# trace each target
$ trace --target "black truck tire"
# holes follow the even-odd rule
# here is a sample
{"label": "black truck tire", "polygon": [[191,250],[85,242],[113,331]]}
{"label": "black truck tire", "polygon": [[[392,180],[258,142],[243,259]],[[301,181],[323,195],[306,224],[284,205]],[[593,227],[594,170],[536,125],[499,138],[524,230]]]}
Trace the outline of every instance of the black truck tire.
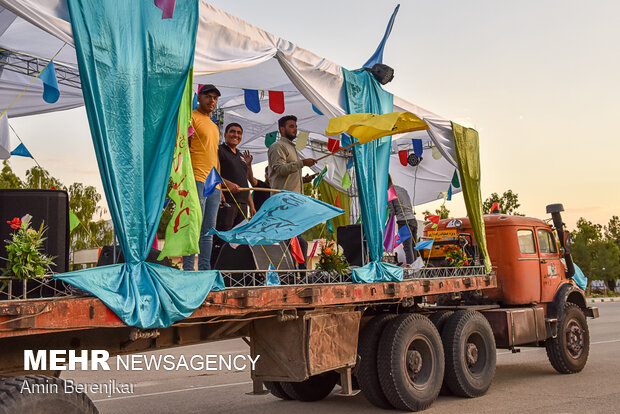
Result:
{"label": "black truck tire", "polygon": [[[65,392],[64,387],[64,381],[59,378],[39,375],[29,375],[7,378],[0,381],[0,414],[31,413],[94,414],[99,412],[89,397],[85,393]],[[25,380],[30,392],[23,389]]]}
{"label": "black truck tire", "polygon": [[372,404],[380,408],[387,409],[392,409],[393,407],[384,395],[380,384],[377,366],[377,354],[381,335],[388,322],[397,317],[397,314],[384,314],[373,317],[365,326],[360,334],[358,345],[358,351],[359,361],[357,365],[357,371],[356,375],[360,390],[366,399]]}
{"label": "black truck tire", "polygon": [[436,328],[428,318],[420,314],[406,314],[398,317],[389,323],[384,330],[380,340],[378,352],[378,372],[382,389],[386,397],[393,407],[400,410],[409,411],[418,411],[428,408],[438,396],[442,382],[444,369],[444,358],[441,338]]}
{"label": "black truck tire", "polygon": [[471,398],[483,395],[489,388],[495,375],[496,365],[496,348],[495,341],[491,326],[485,317],[479,312],[471,310],[462,310],[454,313],[447,322],[442,333],[442,338],[446,360],[444,382],[448,389],[456,395]]}
{"label": "black truck tire", "polygon": [[266,381],[263,383],[266,389],[274,396],[281,399],[286,400],[292,400],[293,398],[287,394],[286,393],[283,389],[281,383],[276,381],[272,382],[273,381]]}
{"label": "black truck tire", "polygon": [[554,369],[560,373],[564,374],[568,374],[580,372],[584,367],[588,359],[590,342],[589,331],[585,315],[575,303],[566,302],[558,324],[558,333],[556,338],[551,338],[547,339],[545,345],[548,358]]}
{"label": "black truck tire", "polygon": [[319,401],[328,396],[332,391],[339,377],[338,373],[334,371],[330,371],[324,373],[312,376],[306,380],[301,382],[281,382],[280,384],[284,393],[296,400],[307,402]]}

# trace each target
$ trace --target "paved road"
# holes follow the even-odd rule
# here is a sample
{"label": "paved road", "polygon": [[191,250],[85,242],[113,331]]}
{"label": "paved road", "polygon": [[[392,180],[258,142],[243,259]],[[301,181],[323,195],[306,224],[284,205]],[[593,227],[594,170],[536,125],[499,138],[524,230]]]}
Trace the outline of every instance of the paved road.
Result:
{"label": "paved road", "polygon": [[[601,413],[620,412],[620,303],[596,303],[600,310],[601,319],[589,320],[591,336],[591,348],[589,361],[583,372],[573,375],[561,375],[556,373],[548,362],[544,348],[523,348],[519,355],[503,350],[498,351],[497,372],[493,383],[487,395],[474,399],[441,396],[426,413],[580,413]],[[363,396],[341,397],[334,393],[323,401],[312,403],[279,400],[270,395],[250,396],[251,386],[248,371],[227,371],[212,373],[165,371],[154,372],[129,372],[125,371],[101,373],[84,372],[71,376],[78,382],[106,382],[111,378],[124,382],[136,383],[135,394],[123,397],[91,396],[101,413],[224,413],[230,414],[273,413],[364,413],[374,413],[379,410],[368,403]],[[240,339],[165,351],[160,353],[184,354],[188,358],[195,354],[247,354],[248,348]]]}

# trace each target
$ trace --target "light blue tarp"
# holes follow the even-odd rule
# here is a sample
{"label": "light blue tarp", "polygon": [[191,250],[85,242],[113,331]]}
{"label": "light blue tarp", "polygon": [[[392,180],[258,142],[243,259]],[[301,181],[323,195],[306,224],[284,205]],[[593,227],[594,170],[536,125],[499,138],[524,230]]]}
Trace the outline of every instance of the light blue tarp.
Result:
{"label": "light blue tarp", "polygon": [[[353,270],[352,280],[357,283],[365,283],[391,281],[403,281],[403,271],[400,267],[390,266],[382,262],[384,233],[387,207],[387,184],[391,146],[391,136],[387,136],[362,145],[353,146],[353,152],[356,175],[356,181],[359,195],[363,229],[367,240],[371,262],[362,268]],[[350,71],[343,69],[347,114],[368,113],[383,114],[393,112],[393,95],[383,90],[380,85],[369,72],[364,70]]]}
{"label": "light blue tarp", "polygon": [[211,271],[189,273],[144,262],[150,250],[162,211],[176,137],[179,107],[186,80],[193,62],[198,16],[198,2],[194,0],[177,0],[173,18],[163,20],[161,10],[151,1],[101,0],[68,0],[84,99],[102,182],[119,243],[127,263],[62,274],[57,277],[97,296],[128,325],[144,328],[165,327],[190,315],[204,300],[211,289],[224,287],[219,272]]}
{"label": "light blue tarp", "polygon": [[587,278],[583,272],[577,265],[573,263],[575,269],[575,273],[572,277],[573,281],[583,290],[585,290],[587,286]]}
{"label": "light blue tarp", "polygon": [[250,245],[260,245],[271,244],[290,239],[302,233],[306,230],[316,225],[341,214],[346,211],[302,194],[287,191],[283,191],[269,197],[261,207],[255,216],[246,224],[227,231],[209,230],[209,235],[216,234],[225,241],[232,243]]}

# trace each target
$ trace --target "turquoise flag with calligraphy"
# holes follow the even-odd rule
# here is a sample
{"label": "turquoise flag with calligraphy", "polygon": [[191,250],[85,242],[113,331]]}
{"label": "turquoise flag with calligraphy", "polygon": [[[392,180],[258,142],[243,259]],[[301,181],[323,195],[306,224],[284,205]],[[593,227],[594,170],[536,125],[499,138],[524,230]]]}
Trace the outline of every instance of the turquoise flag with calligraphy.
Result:
{"label": "turquoise flag with calligraphy", "polygon": [[345,210],[301,194],[287,191],[283,191],[269,197],[248,223],[228,231],[218,231],[214,229],[209,231],[209,235],[217,235],[224,240],[230,243],[249,245],[261,245],[277,243],[295,237],[308,229],[333,217],[343,214]]}

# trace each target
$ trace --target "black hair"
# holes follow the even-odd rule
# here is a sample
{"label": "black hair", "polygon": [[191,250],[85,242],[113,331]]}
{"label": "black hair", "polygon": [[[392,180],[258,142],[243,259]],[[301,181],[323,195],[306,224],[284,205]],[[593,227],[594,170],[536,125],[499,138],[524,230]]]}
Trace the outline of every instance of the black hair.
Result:
{"label": "black hair", "polygon": [[281,128],[285,127],[287,122],[289,121],[293,121],[297,122],[297,117],[293,115],[286,115],[288,116],[281,117],[278,121],[278,127]]}
{"label": "black hair", "polygon": [[243,132],[243,129],[241,125],[237,123],[233,122],[234,123],[229,123],[225,128],[225,133],[227,133],[231,127],[237,127],[241,129],[241,132]]}

